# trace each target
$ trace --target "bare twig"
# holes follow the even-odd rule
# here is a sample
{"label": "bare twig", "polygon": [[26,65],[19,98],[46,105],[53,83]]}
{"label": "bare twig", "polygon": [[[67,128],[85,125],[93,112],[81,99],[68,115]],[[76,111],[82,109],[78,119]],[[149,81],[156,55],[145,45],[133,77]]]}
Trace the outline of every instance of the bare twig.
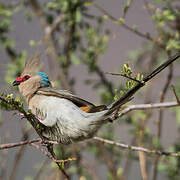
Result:
{"label": "bare twig", "polygon": [[130,105],[126,107],[121,111],[119,113],[119,117],[120,117],[132,111],[137,110],[145,110],[152,109],[165,108],[169,108],[173,107],[180,106],[180,104],[176,102],[164,102],[166,103],[161,103],[147,104],[131,105]]}
{"label": "bare twig", "polygon": [[94,137],[93,139],[97,141],[99,141],[105,144],[108,144],[117,146],[127,150],[135,151],[139,151],[144,152],[149,154],[153,154],[161,156],[165,156],[180,157],[180,153],[169,152],[157,150],[153,150],[142,147],[133,146],[126,144],[113,141],[98,137]]}
{"label": "bare twig", "polygon": [[[157,150],[151,150],[146,148],[134,146],[122,143],[116,142],[109,140],[98,137],[93,137],[94,140],[100,141],[104,143],[105,144],[109,144],[117,146],[128,150],[137,151],[141,151],[146,153],[159,155],[162,156],[167,156],[180,157],[180,153],[169,152]],[[16,143],[11,143],[0,145],[0,149],[6,149],[15,147],[29,144],[30,145],[34,146],[35,148],[39,148],[39,146],[38,147],[34,145],[34,141],[35,142],[41,143],[41,139],[39,138],[37,139],[27,141],[23,141]],[[63,162],[72,161],[76,159],[74,158],[70,158],[63,160],[59,160],[55,159],[55,162]],[[48,152],[42,152],[46,154]],[[39,150],[41,149],[37,149]]]}
{"label": "bare twig", "polygon": [[54,32],[59,26],[62,22],[65,16],[65,14],[60,14],[54,21],[54,22],[49,28],[49,32],[46,32],[52,34],[54,33]]}
{"label": "bare twig", "polygon": [[129,79],[139,83],[144,83],[136,79],[126,75],[127,74],[119,73],[105,72],[105,74],[108,74],[117,76],[121,76]]}
{"label": "bare twig", "polygon": [[39,138],[37,139],[31,140],[21,141],[16,143],[12,143],[2,144],[0,146],[0,150],[5,149],[7,149],[16,147],[29,144],[36,142],[40,142],[43,141]]}
{"label": "bare twig", "polygon": [[171,87],[175,96],[177,103],[180,104],[180,102],[179,97],[178,97],[174,86],[172,84]]}
{"label": "bare twig", "polygon": [[113,97],[114,97],[115,93],[114,92],[112,83],[109,81],[108,80],[101,69],[100,68],[98,65],[95,70],[97,74],[100,78],[103,85],[107,88],[108,92],[110,92]]}

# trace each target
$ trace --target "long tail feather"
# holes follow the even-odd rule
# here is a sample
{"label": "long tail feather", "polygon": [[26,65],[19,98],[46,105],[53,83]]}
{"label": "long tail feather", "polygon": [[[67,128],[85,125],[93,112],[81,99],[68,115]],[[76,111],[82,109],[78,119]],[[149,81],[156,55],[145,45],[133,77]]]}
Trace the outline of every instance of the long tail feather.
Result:
{"label": "long tail feather", "polygon": [[172,57],[166,61],[161,65],[157,68],[151,73],[145,77],[144,78],[142,82],[143,83],[139,83],[136,85],[125,94],[118,100],[113,104],[109,110],[105,115],[108,115],[115,111],[117,109],[118,109],[124,104],[130,100],[131,100],[132,97],[141,87],[145,86],[145,83],[152,79],[154,77],[164,69],[180,57],[180,52],[179,52]]}

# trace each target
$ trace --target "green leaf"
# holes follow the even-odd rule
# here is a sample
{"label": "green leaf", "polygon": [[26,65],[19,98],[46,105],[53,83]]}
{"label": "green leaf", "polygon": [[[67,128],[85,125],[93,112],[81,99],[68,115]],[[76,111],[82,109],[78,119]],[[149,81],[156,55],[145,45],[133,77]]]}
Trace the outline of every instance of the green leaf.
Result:
{"label": "green leaf", "polygon": [[75,65],[79,65],[80,62],[78,57],[73,53],[72,53],[70,57],[73,64]]}
{"label": "green leaf", "polygon": [[180,50],[180,41],[179,40],[171,39],[170,39],[167,44],[166,46],[166,50]]}
{"label": "green leaf", "polygon": [[81,12],[82,11],[78,10],[76,12],[76,23],[80,23],[82,18]]}
{"label": "green leaf", "polygon": [[134,31],[138,31],[137,30],[138,27],[135,23],[132,27]]}
{"label": "green leaf", "polygon": [[161,148],[160,139],[159,141],[158,137],[154,137],[152,143],[153,141],[153,144],[156,149],[160,149]]}
{"label": "green leaf", "polygon": [[120,177],[123,175],[123,168],[119,167],[117,171],[117,176]]}
{"label": "green leaf", "polygon": [[36,42],[34,40],[30,40],[29,43],[29,44],[31,47],[35,47],[36,46]]}
{"label": "green leaf", "polygon": [[125,19],[124,18],[120,18],[119,20],[120,24],[124,24],[125,23]]}
{"label": "green leaf", "polygon": [[27,176],[23,179],[26,180],[32,180],[34,179],[30,176]]}
{"label": "green leaf", "polygon": [[84,4],[84,6],[90,6],[94,4],[94,2],[92,1],[86,1]]}
{"label": "green leaf", "polygon": [[105,19],[109,19],[109,16],[108,15],[104,15],[103,18]]}
{"label": "green leaf", "polygon": [[176,118],[178,126],[180,127],[180,109],[178,108],[176,108],[175,112],[176,110]]}
{"label": "green leaf", "polygon": [[8,17],[12,16],[12,11],[7,9],[4,9],[0,8],[0,15],[8,16]]}
{"label": "green leaf", "polygon": [[126,4],[123,10],[124,15],[126,15],[127,12],[131,4],[132,0],[126,0]]}
{"label": "green leaf", "polygon": [[152,0],[156,3],[160,3],[164,2],[164,0]]}
{"label": "green leaf", "polygon": [[57,9],[58,8],[58,4],[54,2],[48,2],[46,5],[47,8],[53,9]]}

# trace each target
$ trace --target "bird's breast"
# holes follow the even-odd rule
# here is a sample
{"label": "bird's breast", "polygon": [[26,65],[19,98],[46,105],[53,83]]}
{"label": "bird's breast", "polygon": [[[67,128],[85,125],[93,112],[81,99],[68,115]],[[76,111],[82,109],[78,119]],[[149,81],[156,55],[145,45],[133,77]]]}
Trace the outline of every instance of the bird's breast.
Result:
{"label": "bird's breast", "polygon": [[[104,113],[105,115],[106,111],[104,111],[96,113],[87,113],[82,110],[68,99],[61,98],[50,96],[39,95],[35,95],[31,100],[29,103],[29,108],[31,109],[32,113],[36,115],[41,123],[48,127],[52,127],[52,131],[51,136],[56,137],[56,138],[57,139],[53,138],[54,140],[63,139],[71,139],[72,141],[80,139],[84,139],[89,137],[96,132],[99,127],[100,127],[99,124],[93,123],[96,122]],[[49,136],[51,135],[46,135]]]}

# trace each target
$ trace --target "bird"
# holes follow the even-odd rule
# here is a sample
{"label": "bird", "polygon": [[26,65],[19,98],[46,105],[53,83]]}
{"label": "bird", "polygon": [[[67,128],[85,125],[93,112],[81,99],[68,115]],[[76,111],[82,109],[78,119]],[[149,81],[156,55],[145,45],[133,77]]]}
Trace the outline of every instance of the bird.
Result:
{"label": "bird", "polygon": [[19,77],[13,82],[13,86],[18,86],[20,92],[25,98],[28,107],[42,125],[43,124],[45,128],[42,133],[42,136],[48,140],[52,140],[66,145],[87,139],[91,138],[95,135],[102,125],[108,122],[113,119],[116,119],[117,114],[120,110],[122,105],[131,99],[135,92],[145,85],[145,83],[151,79],[175,60],[180,57],[180,54],[176,55],[164,63],[143,79],[142,83],[137,84],[124,95],[114,102],[109,105],[101,105],[97,106],[92,103],[77,96],[66,90],[58,90],[53,87],[51,82],[47,74],[43,70],[42,59],[40,54],[36,54],[27,60],[23,71]]}

